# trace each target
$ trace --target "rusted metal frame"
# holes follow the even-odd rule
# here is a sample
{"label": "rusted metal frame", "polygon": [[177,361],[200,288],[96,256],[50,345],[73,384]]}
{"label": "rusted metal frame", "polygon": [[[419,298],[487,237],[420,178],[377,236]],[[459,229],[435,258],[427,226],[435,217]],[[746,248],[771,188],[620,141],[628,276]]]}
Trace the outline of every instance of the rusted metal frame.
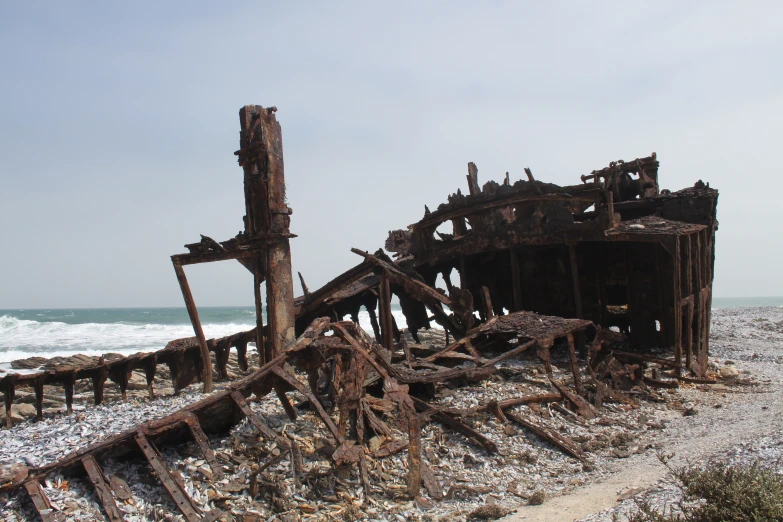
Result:
{"label": "rusted metal frame", "polygon": [[[420,229],[430,228],[434,231],[443,222],[487,212],[498,207],[506,207],[526,201],[572,201],[576,199],[594,199],[600,190],[598,183],[590,184],[559,187],[559,192],[542,194],[526,192],[516,192],[508,195],[504,194],[496,196],[483,196],[483,200],[477,204],[465,206],[454,209],[446,209],[433,212],[415,225]],[[546,186],[541,188],[546,190]]]}
{"label": "rusted metal frame", "polygon": [[321,405],[320,402],[306,386],[289,373],[279,366],[275,366],[270,370],[305,396],[321,418],[338,443],[342,443],[343,440],[337,427],[331,418]]}
{"label": "rusted metal frame", "polygon": [[426,416],[430,416],[435,420],[448,426],[458,432],[475,441],[491,453],[498,453],[497,445],[492,441],[466,424],[445,412],[437,410],[425,402],[412,396],[411,398],[417,411],[418,411]]}
{"label": "rusted metal frame", "polygon": [[522,426],[536,435],[540,438],[552,444],[565,453],[581,461],[585,461],[586,457],[582,451],[577,445],[561,436],[555,432],[528,419],[509,411],[505,411],[505,416],[512,421]]}
{"label": "rusted metal frame", "polygon": [[392,328],[391,295],[389,280],[387,272],[383,269],[379,286],[379,310],[381,322],[381,329],[382,345],[393,353],[394,349],[393,332]]}
{"label": "rusted metal frame", "polygon": [[363,257],[370,263],[384,270],[390,282],[399,285],[414,298],[424,303],[436,316],[436,320],[446,328],[451,328],[458,333],[464,333],[454,322],[449,320],[440,306],[445,305],[457,315],[462,316],[472,315],[472,310],[466,310],[456,301],[447,297],[424,283],[410,277],[395,266],[373,255],[352,247],[352,252]]}
{"label": "rusted metal frame", "polygon": [[286,414],[290,421],[294,422],[298,419],[298,414],[295,408],[291,403],[286,395],[286,387],[284,387],[282,382],[275,378],[275,383],[273,388]]}
{"label": "rusted metal frame", "polygon": [[485,286],[481,286],[481,293],[482,301],[484,309],[485,320],[489,320],[494,316],[494,312],[493,308],[492,301],[489,289]]}
{"label": "rusted metal frame", "polygon": [[520,354],[538,343],[538,340],[535,339],[522,343],[508,351],[483,364],[482,366],[487,367],[494,366],[503,361],[514,357]]}
{"label": "rusted metal frame", "polygon": [[123,516],[118,507],[111,488],[108,483],[100,466],[97,461],[91,454],[83,458],[81,462],[94,488],[96,494],[110,522],[123,522]]}
{"label": "rusted metal frame", "polygon": [[407,427],[408,435],[408,470],[407,493],[410,498],[416,498],[419,492],[421,484],[421,427],[414,403],[408,392],[408,386],[399,384],[392,378],[385,378],[383,387],[386,397],[398,405],[400,416]]}
{"label": "rusted metal frame", "polygon": [[57,518],[49,500],[40,483],[37,480],[31,479],[24,482],[25,489],[30,497],[36,510],[43,522],[57,522],[58,518]]}
{"label": "rusted metal frame", "polygon": [[252,409],[242,394],[237,391],[235,391],[230,394],[232,399],[243,414],[258,431],[266,438],[274,441],[280,446],[286,449],[289,447],[289,442],[282,436],[267,426]]}
{"label": "rusted metal frame", "polygon": [[561,393],[557,392],[558,393],[545,393],[537,395],[531,395],[513,398],[500,401],[491,401],[481,406],[476,409],[477,412],[491,412],[495,405],[500,409],[503,410],[521,405],[537,403],[555,402],[561,400],[563,397]]}
{"label": "rusted metal frame", "polygon": [[542,361],[545,367],[545,371],[550,380],[553,379],[553,374],[552,370],[550,349],[554,343],[554,339],[550,338],[546,339],[536,339],[536,354]]}
{"label": "rusted metal frame", "polygon": [[264,253],[268,245],[287,240],[287,239],[298,237],[294,234],[284,233],[278,234],[262,234],[254,236],[253,240],[256,244],[251,245],[234,250],[197,253],[190,253],[178,254],[171,256],[172,262],[177,262],[182,266],[215,262],[230,260],[245,261],[256,257]]}
{"label": "rusted metal frame", "polygon": [[[232,401],[231,393],[249,389],[254,383],[268,374],[273,366],[283,363],[290,355],[304,349],[329,326],[329,321],[325,317],[315,320],[297,341],[296,345],[290,349],[251,374],[232,383],[224,390],[203,399],[159,420],[142,425],[147,433],[157,433],[169,429],[183,421],[181,417],[189,412],[196,413],[225,401]],[[38,480],[42,479],[55,470],[64,467],[72,466],[86,456],[99,454],[110,449],[120,447],[132,441],[137,433],[136,428],[110,437],[71,454],[51,464],[39,468],[31,469],[28,478]],[[7,490],[21,486],[24,481],[6,484],[2,489]],[[278,436],[270,430],[273,439]]]}
{"label": "rusted metal frame", "polygon": [[194,300],[182,265],[177,261],[172,259],[174,268],[183,296],[190,319],[196,336],[198,340],[201,357],[203,388],[204,393],[211,393],[213,389],[212,378],[212,367],[210,354]]}
{"label": "rusted metal frame", "polygon": [[194,440],[199,447],[205,459],[211,468],[213,476],[218,480],[223,477],[223,472],[221,467],[217,462],[215,453],[210,447],[208,438],[202,429],[197,416],[191,412],[187,412],[182,418],[188,427]]}
{"label": "rusted metal frame", "polygon": [[522,295],[522,280],[520,270],[520,266],[519,257],[516,249],[512,248],[509,251],[512,280],[513,301],[514,311],[515,312],[523,310]]}
{"label": "rusted metal frame", "polygon": [[143,431],[139,429],[135,438],[137,444],[139,448],[162,484],[174,501],[180,511],[188,522],[195,522],[201,519],[192,500],[177,483],[159,452],[157,450],[147,438]]}
{"label": "rusted metal frame", "polygon": [[575,407],[580,415],[586,419],[590,419],[595,418],[596,414],[592,406],[584,399],[580,396],[571,392],[565,385],[550,377],[550,381],[555,388]]}
{"label": "rusted metal frame", "polygon": [[672,283],[673,289],[673,296],[672,303],[675,335],[674,354],[675,362],[681,367],[683,363],[682,358],[682,314],[680,302],[681,300],[681,258],[679,237],[675,236],[673,239],[672,251],[673,271],[673,279]]}

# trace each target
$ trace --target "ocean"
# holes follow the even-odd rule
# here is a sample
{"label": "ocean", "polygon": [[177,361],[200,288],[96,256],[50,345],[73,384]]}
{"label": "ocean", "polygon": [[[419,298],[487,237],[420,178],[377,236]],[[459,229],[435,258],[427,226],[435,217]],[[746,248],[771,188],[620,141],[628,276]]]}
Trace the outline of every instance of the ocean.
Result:
{"label": "ocean", "polygon": [[[194,335],[186,310],[178,308],[125,308],[26,310],[0,310],[0,364],[32,356],[65,356],[80,353],[88,355],[100,355],[108,353],[129,354],[140,351],[154,351],[162,348],[171,340]],[[252,328],[255,323],[255,312],[253,307],[199,307],[199,315],[207,338],[220,337]],[[759,307],[764,306],[783,307],[783,297],[743,297],[739,298],[713,298],[713,308]],[[404,328],[407,323],[396,303],[393,307],[393,314],[399,327]],[[359,315],[360,325],[371,332],[369,315],[363,310]]]}
{"label": "ocean", "polygon": [[[186,308],[130,308],[7,310],[0,310],[0,364],[32,356],[52,357],[73,355],[79,353],[87,355],[102,355],[108,353],[130,354],[141,351],[155,351],[164,347],[169,341],[194,335]],[[255,307],[199,307],[199,315],[206,338],[222,337],[255,327]],[[398,304],[392,304],[392,311],[398,325],[401,329],[407,325]],[[368,313],[362,310],[359,315],[360,325],[368,331],[372,331]]]}

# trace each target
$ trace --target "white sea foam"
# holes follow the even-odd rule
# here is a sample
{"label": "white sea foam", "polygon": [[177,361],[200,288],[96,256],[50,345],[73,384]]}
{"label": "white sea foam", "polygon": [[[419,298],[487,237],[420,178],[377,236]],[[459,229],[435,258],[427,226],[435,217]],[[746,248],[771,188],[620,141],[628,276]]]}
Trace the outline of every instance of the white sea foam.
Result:
{"label": "white sea foam", "polygon": [[[87,323],[71,324],[54,321],[50,322],[21,319],[3,314],[0,318],[0,364],[33,356],[53,357],[80,354],[95,356],[111,353],[129,354],[142,351],[153,351],[161,349],[171,340],[193,336],[193,330],[190,324],[132,324],[119,322],[113,323]],[[211,324],[204,324],[203,328],[207,338],[221,337],[249,329],[255,326],[244,318],[237,317],[238,322]],[[373,332],[368,312],[361,310],[358,317],[360,326],[369,333]],[[397,326],[402,329],[408,325],[401,311],[395,307],[393,313]],[[246,311],[242,311],[243,316],[249,315]],[[440,328],[436,323],[433,327]]]}
{"label": "white sea foam", "polygon": [[[128,354],[140,351],[153,351],[163,348],[171,340],[195,335],[190,324],[168,325],[156,324],[91,323],[71,324],[60,322],[41,322],[16,318],[5,315],[0,317],[0,363],[35,355],[48,357],[81,353],[87,355],[99,355],[111,352]],[[203,324],[205,334],[208,338],[228,335],[252,328],[249,324],[226,323],[228,324]]]}

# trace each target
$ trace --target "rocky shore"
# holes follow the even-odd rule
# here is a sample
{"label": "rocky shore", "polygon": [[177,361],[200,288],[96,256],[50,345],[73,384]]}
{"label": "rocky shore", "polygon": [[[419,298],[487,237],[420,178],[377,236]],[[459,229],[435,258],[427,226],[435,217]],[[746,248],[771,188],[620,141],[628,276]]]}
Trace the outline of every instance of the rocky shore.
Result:
{"label": "rocky shore", "polygon": [[[205,510],[222,509],[226,520],[462,520],[481,516],[495,518],[512,512],[521,505],[537,504],[540,511],[589,485],[608,480],[633,466],[642,474],[659,452],[666,452],[684,440],[704,440],[708,451],[769,459],[780,457],[781,431],[773,429],[777,422],[768,417],[763,439],[750,440],[730,428],[738,418],[753,425],[754,419],[780,412],[777,398],[783,384],[783,353],[778,348],[783,340],[783,310],[776,308],[714,310],[711,337],[711,371],[720,380],[714,385],[688,384],[659,394],[657,401],[641,401],[637,408],[619,404],[607,404],[596,419],[587,420],[548,406],[520,406],[518,412],[537,416],[553,429],[577,442],[589,457],[583,464],[523,430],[503,425],[487,414],[469,419],[472,427],[493,441],[501,451],[493,456],[461,435],[430,422],[423,431],[423,455],[442,486],[446,498],[434,501],[425,494],[414,501],[405,499],[406,452],[367,461],[373,490],[367,498],[355,470],[334,468],[329,459],[334,449],[318,418],[303,408],[297,423],[291,423],[277,400],[270,396],[252,404],[252,408],[268,419],[273,428],[300,442],[305,463],[303,476],[293,476],[291,458],[285,454],[252,485],[250,478],[259,462],[281,451],[260,437],[245,420],[229,433],[209,440],[227,477],[217,481],[192,442],[164,449],[163,456],[170,468],[178,470],[191,497]],[[22,421],[0,436],[0,461],[8,470],[13,463],[41,466],[78,448],[124,430],[137,423],[158,418],[203,397],[195,384],[177,395],[156,383],[157,398],[149,400],[143,375],[137,375],[126,402],[119,399],[119,391],[107,387],[105,404],[92,407],[90,386],[76,390],[74,415],[64,415],[64,404],[52,399],[43,422],[30,422],[20,403],[13,408]],[[105,460],[102,465],[126,493],[119,503],[128,521],[182,519],[166,492],[151,478],[143,462]],[[466,409],[495,398],[549,390],[548,383],[532,366],[525,379],[509,380],[502,371],[485,381],[461,388],[438,388],[433,404]],[[82,479],[54,475],[43,486],[56,508],[72,520],[103,520],[91,486]],[[635,494],[669,502],[667,485],[663,482],[652,489],[619,491],[624,503],[583,520],[609,520],[630,510]],[[3,520],[36,520],[25,496],[1,494],[0,511]],[[720,430],[729,444],[728,448],[710,441]],[[534,511],[523,511],[513,516],[536,520]],[[238,376],[236,361],[230,361],[229,370]],[[442,343],[434,334],[423,342]],[[525,359],[508,365],[530,364]]]}

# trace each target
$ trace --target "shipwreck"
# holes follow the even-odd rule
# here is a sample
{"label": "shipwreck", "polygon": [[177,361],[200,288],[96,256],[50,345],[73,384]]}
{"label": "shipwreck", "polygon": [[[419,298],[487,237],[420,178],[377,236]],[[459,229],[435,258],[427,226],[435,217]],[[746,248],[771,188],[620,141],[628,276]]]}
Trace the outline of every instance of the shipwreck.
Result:
{"label": "shipwreck", "polygon": [[[44,385],[62,387],[71,410],[74,383],[81,378],[93,382],[95,403],[100,403],[107,378],[125,390],[132,371],[144,372],[151,397],[158,364],[167,364],[177,390],[199,381],[210,396],[173,414],[110,437],[45,466],[19,469],[0,488],[27,493],[44,522],[60,519],[40,484],[54,471],[85,476],[92,482],[107,520],[122,521],[117,492],[102,470],[101,459],[134,456],[147,462],[186,520],[218,520],[224,512],[199,508],[188,495],[180,475],[166,466],[158,448],[193,440],[217,479],[225,472],[209,439],[246,418],[278,453],[267,453],[245,487],[256,496],[264,470],[288,457],[293,476],[302,477],[306,467],[298,441],[276,431],[249,407],[252,400],[274,393],[293,423],[304,408],[315,413],[333,439],[332,466],[355,468],[364,495],[374,495],[372,462],[407,451],[407,498],[418,498],[423,488],[434,501],[444,497],[442,482],[422,457],[421,428],[434,421],[465,436],[489,454],[497,451],[496,443],[470,426],[469,415],[490,415],[531,432],[580,462],[589,459],[578,445],[534,417],[513,412],[515,406],[548,402],[575,417],[591,419],[606,401],[630,403],[685,381],[706,382],[718,191],[699,181],[691,188],[673,192],[659,188],[657,155],[615,163],[584,176],[571,187],[537,181],[527,168],[525,180],[479,183],[477,165],[468,163],[467,193],[457,192],[409,227],[389,232],[384,251],[353,250],[359,263],[317,290],[310,291],[300,273],[303,295],[295,298],[289,242],[292,211],[286,202],[282,134],[275,107],[246,106],[240,110],[240,149],[235,153],[244,172],[245,211],[243,232],[222,243],[205,236],[171,259],[196,336],[171,342],[165,349],[92,365],[7,375],[0,381],[9,425],[16,388],[33,386],[40,420]],[[184,269],[190,264],[238,260],[252,275],[257,327],[222,339],[206,339]],[[533,354],[550,386],[539,393],[490,401],[467,412],[435,407],[429,403],[437,384],[457,385],[490,377],[507,361]],[[257,368],[213,393],[213,364],[218,379],[227,380],[226,363],[233,347],[242,369]],[[443,346],[420,345],[419,332],[435,327],[447,332]],[[362,307],[370,314],[372,334],[357,326]],[[407,326],[400,328],[391,311],[396,296]],[[552,366],[563,363],[568,378],[555,378]],[[257,348],[252,360],[248,360],[249,342]],[[525,372],[525,367],[512,367],[504,372]],[[370,449],[370,438],[384,442]]]}

